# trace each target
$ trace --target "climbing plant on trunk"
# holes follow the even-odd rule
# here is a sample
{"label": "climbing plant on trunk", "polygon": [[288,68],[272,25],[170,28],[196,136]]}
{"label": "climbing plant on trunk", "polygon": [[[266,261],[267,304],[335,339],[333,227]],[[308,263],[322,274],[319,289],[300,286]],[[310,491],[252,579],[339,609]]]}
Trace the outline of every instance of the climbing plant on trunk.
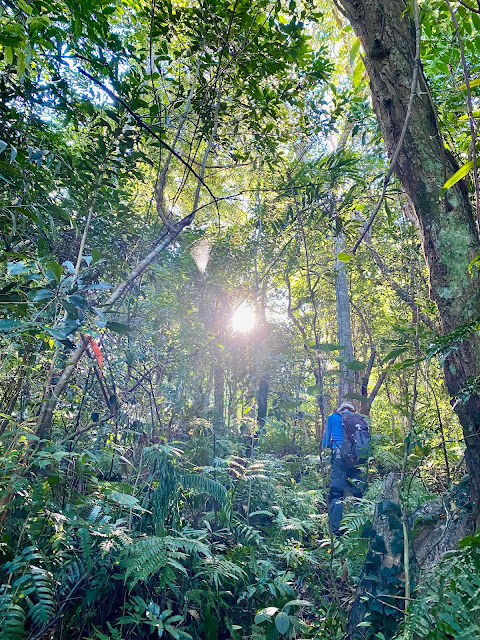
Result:
{"label": "climbing plant on trunk", "polygon": [[[420,72],[418,86],[405,137],[395,167],[395,172],[412,203],[418,223],[423,252],[429,269],[431,296],[437,306],[441,329],[444,335],[457,331],[455,344],[447,349],[444,365],[447,386],[463,429],[467,449],[466,457],[471,479],[471,495],[478,515],[480,496],[480,395],[467,390],[480,375],[480,337],[472,333],[458,336],[458,328],[475,320],[480,312],[480,291],[477,278],[469,273],[469,265],[480,252],[480,245],[469,195],[464,183],[460,181],[447,191],[442,191],[443,184],[459,169],[456,160],[445,148],[433,103],[425,77]],[[341,8],[362,43],[365,53],[365,66],[369,75],[374,107],[390,158],[397,148],[406,117],[415,65],[415,30],[409,5],[402,0],[341,0]]]}

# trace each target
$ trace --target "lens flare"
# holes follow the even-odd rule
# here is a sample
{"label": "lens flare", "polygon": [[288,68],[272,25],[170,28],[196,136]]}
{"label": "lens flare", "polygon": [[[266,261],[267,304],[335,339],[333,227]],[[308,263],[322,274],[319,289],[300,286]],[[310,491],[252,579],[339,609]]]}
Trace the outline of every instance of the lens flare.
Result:
{"label": "lens flare", "polygon": [[232,330],[236,333],[249,333],[254,329],[256,322],[256,315],[254,309],[243,302],[233,313],[231,322]]}

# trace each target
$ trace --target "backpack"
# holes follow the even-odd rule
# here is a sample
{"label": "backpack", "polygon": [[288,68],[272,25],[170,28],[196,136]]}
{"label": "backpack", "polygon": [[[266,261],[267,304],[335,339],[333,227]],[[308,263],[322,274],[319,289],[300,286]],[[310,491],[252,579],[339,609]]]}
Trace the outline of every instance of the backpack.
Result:
{"label": "backpack", "polygon": [[371,437],[369,431],[367,422],[361,414],[346,412],[340,415],[342,416],[343,441],[340,450],[340,456],[346,466],[351,468],[368,461],[369,448]]}

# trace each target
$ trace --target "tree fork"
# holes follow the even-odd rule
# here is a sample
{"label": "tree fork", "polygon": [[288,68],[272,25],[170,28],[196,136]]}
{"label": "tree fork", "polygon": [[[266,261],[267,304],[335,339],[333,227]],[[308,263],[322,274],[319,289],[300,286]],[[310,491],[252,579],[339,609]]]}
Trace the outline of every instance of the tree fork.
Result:
{"label": "tree fork", "polygon": [[[420,73],[417,95],[412,108],[404,140],[398,155],[395,171],[407,195],[411,199],[418,222],[423,252],[429,269],[431,298],[436,302],[442,334],[448,333],[480,315],[480,290],[477,277],[470,277],[467,266],[480,251],[475,219],[465,184],[461,181],[442,195],[442,187],[446,179],[458,170],[457,162],[444,146],[435,111],[424,76]],[[340,0],[343,12],[365,48],[365,65],[369,76],[374,107],[388,152],[391,157],[397,148],[407,113],[415,64],[415,29],[405,0]],[[471,494],[477,519],[480,505],[480,396],[473,393],[466,402],[454,401],[454,408],[462,424],[467,450],[466,459],[471,479]],[[448,355],[444,365],[446,384],[453,400],[471,380],[480,376],[480,337],[473,334]]]}

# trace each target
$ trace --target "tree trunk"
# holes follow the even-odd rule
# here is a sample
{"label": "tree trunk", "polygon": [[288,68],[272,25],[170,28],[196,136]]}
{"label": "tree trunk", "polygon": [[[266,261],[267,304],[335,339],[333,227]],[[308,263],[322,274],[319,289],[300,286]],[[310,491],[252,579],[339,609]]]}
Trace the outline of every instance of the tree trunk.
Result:
{"label": "tree trunk", "polygon": [[[465,184],[461,181],[441,196],[441,190],[444,183],[459,167],[444,146],[425,78],[420,73],[419,84],[405,138],[394,170],[412,202],[417,220],[424,254],[429,270],[431,296],[438,308],[441,330],[445,334],[474,319],[480,314],[480,290],[477,277],[470,277],[467,264],[480,252],[480,246],[474,217]],[[414,65],[415,35],[408,4],[402,0],[340,0],[347,17],[365,49],[365,64],[369,76],[374,107],[389,155],[393,156],[405,120],[410,94]],[[471,480],[471,495],[478,516],[480,489],[480,397],[473,393],[466,402],[455,402],[454,407],[462,425],[467,449],[466,458]],[[450,395],[454,398],[470,381],[480,375],[480,336],[471,334],[455,345],[445,362],[445,378]]]}
{"label": "tree trunk", "polygon": [[214,401],[213,424],[214,430],[217,436],[223,436],[225,431],[224,417],[225,401],[224,373],[221,365],[216,364],[214,368]]}
{"label": "tree trunk", "polygon": [[[399,623],[399,614],[396,610],[403,607],[402,599],[404,592],[405,571],[404,558],[404,544],[402,528],[399,483],[395,473],[391,473],[383,479],[382,491],[377,499],[372,524],[364,527],[362,536],[370,538],[364,569],[353,605],[349,615],[347,638],[354,640],[360,636],[358,626],[369,613],[370,632],[388,629],[392,637]],[[374,633],[370,633],[363,637],[372,637]]]}
{"label": "tree trunk", "polygon": [[345,252],[345,237],[342,230],[334,237],[334,251],[336,260],[335,269],[335,290],[336,304],[338,344],[343,348],[339,355],[344,359],[340,366],[341,374],[339,379],[338,392],[338,404],[340,404],[346,395],[353,393],[353,373],[344,364],[354,360],[353,349],[350,312],[350,302],[349,298],[346,266],[344,262],[338,260],[338,255]]}
{"label": "tree trunk", "polygon": [[269,375],[265,376],[262,376],[260,380],[257,395],[257,422],[259,434],[263,432],[267,415],[268,396],[269,386]]}

